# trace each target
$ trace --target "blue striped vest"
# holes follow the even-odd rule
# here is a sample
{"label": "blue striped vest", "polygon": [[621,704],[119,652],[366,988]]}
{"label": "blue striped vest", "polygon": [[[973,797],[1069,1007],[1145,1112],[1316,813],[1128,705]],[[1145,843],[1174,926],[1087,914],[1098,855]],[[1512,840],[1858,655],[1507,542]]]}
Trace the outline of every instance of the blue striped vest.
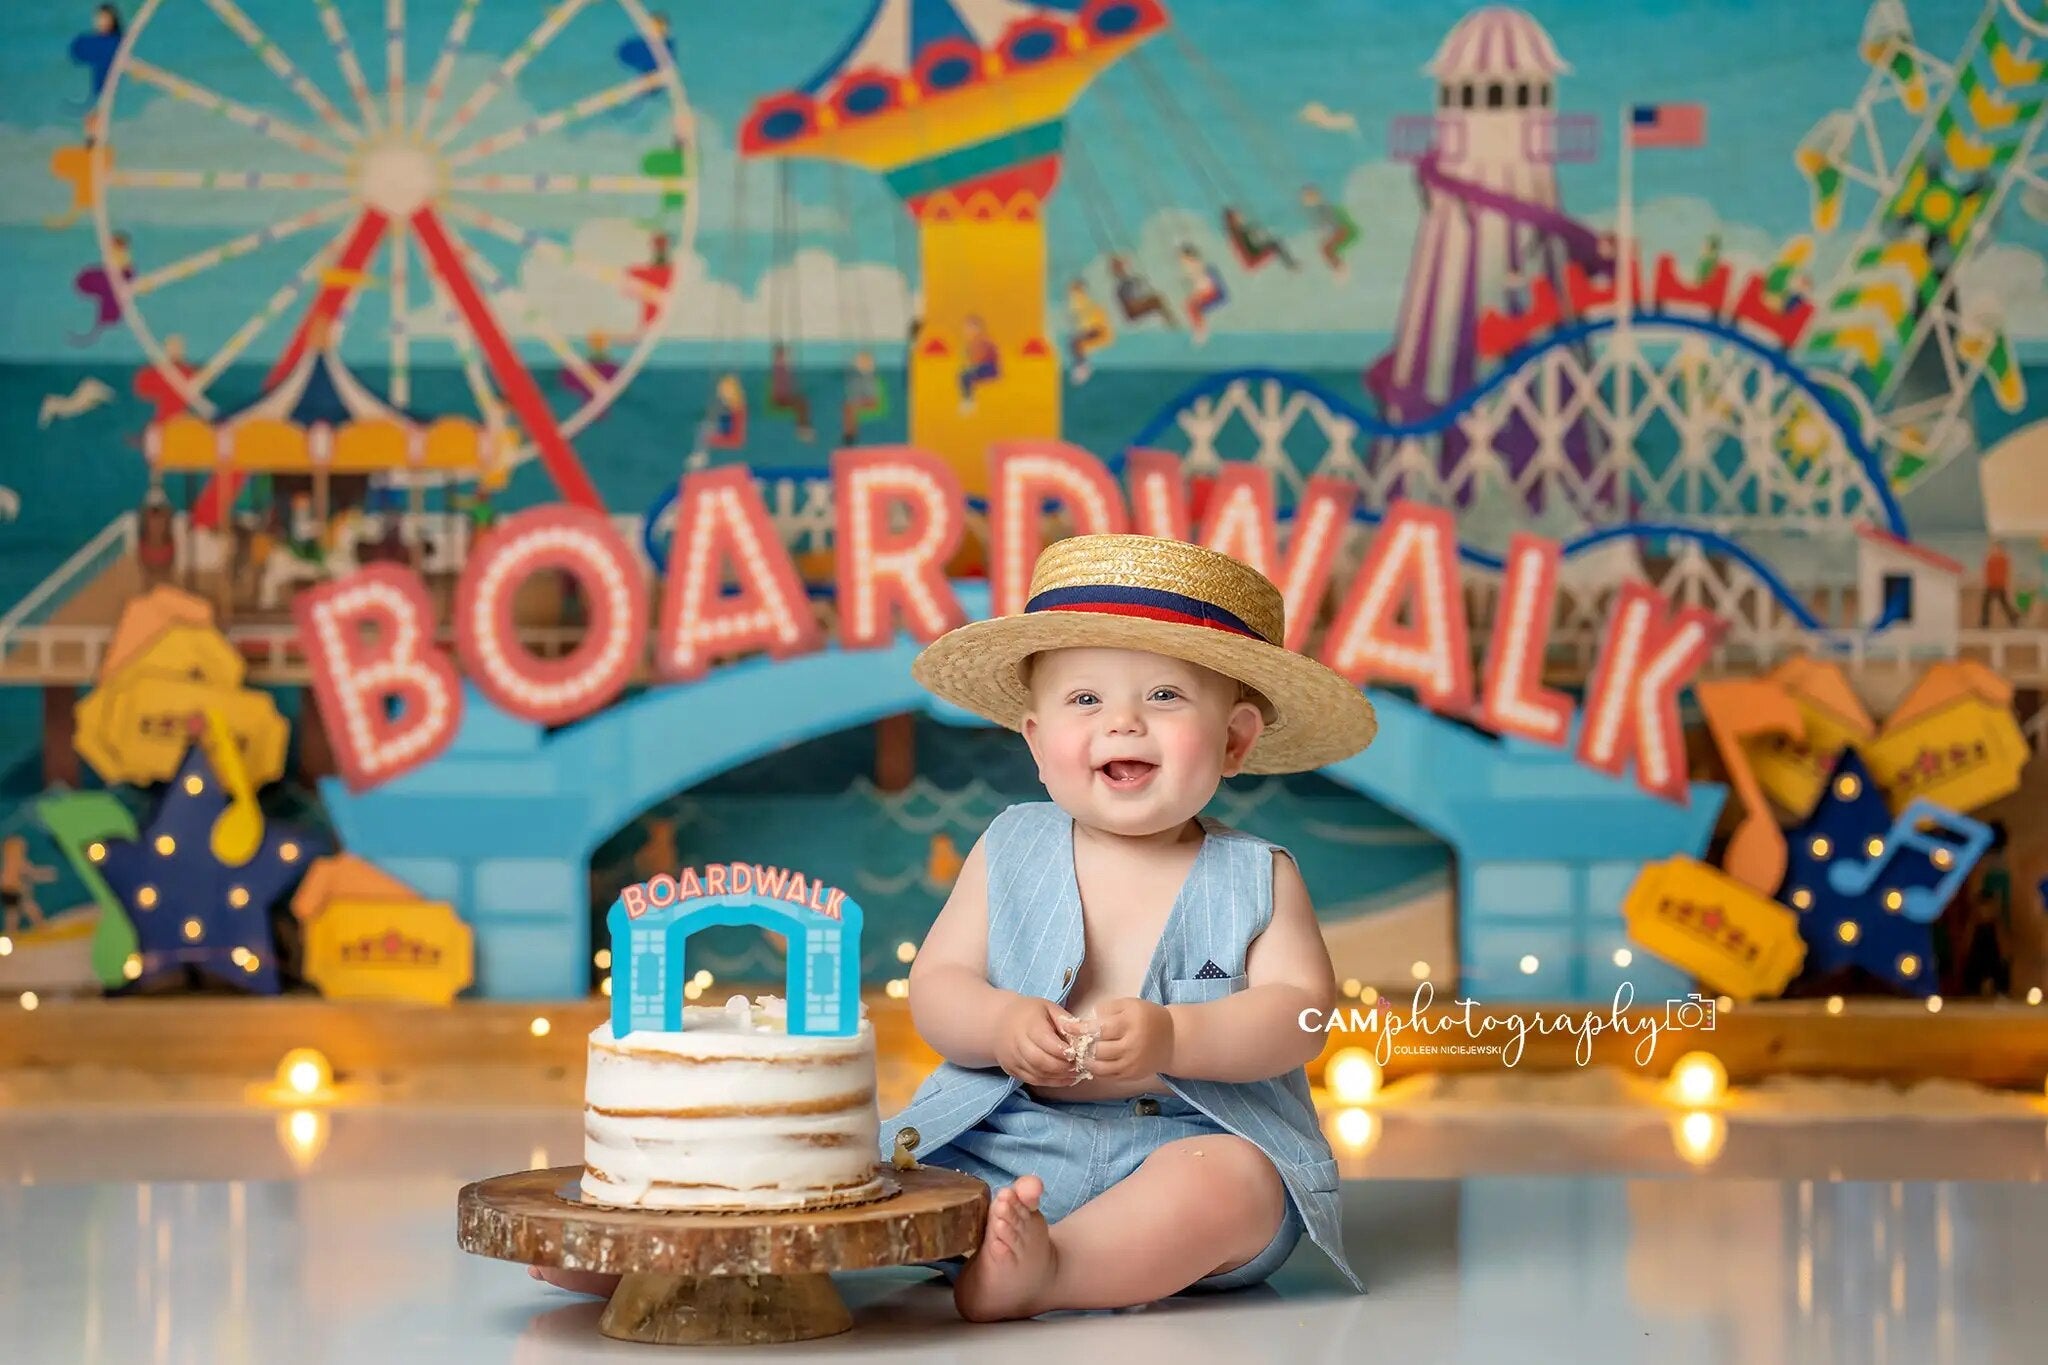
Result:
{"label": "blue striped vest", "polygon": [[[1012,805],[992,822],[985,836],[988,877],[988,980],[999,988],[1064,1004],[1083,959],[1083,916],[1074,872],[1071,817],[1054,803]],[[1245,988],[1248,947],[1271,919],[1273,844],[1201,816],[1206,834],[1138,993],[1156,1004],[1189,1004],[1218,999]],[[1256,1144],[1275,1164],[1302,1215],[1308,1233],[1357,1290],[1364,1288],[1343,1254],[1337,1164],[1318,1124],[1305,1073],[1300,1068],[1281,1076],[1247,1084],[1162,1076],[1167,1087],[1231,1132]],[[905,1129],[914,1129],[913,1153],[933,1152],[989,1115],[1020,1083],[998,1068],[968,1069],[947,1061],[926,1078],[904,1110],[881,1126],[880,1155],[888,1158]],[[1214,962],[1223,975],[1197,978],[1207,962]]]}

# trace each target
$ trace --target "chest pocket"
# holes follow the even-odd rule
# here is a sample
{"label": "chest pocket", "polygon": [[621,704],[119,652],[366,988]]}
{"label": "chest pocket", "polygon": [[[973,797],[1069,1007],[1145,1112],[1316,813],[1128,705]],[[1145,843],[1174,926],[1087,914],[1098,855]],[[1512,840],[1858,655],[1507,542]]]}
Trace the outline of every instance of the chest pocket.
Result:
{"label": "chest pocket", "polygon": [[1247,976],[1241,974],[1168,979],[1165,983],[1166,1003],[1171,1004],[1191,1004],[1221,999],[1244,989],[1247,984]]}

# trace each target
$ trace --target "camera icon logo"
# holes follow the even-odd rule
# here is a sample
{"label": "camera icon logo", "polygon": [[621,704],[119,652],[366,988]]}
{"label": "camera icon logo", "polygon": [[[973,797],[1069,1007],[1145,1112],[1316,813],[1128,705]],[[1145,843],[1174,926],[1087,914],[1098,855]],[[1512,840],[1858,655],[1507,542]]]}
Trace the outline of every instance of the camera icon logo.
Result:
{"label": "camera icon logo", "polygon": [[1716,1001],[1691,992],[1684,1000],[1666,1000],[1665,1028],[1704,1031],[1713,1031],[1716,1026]]}

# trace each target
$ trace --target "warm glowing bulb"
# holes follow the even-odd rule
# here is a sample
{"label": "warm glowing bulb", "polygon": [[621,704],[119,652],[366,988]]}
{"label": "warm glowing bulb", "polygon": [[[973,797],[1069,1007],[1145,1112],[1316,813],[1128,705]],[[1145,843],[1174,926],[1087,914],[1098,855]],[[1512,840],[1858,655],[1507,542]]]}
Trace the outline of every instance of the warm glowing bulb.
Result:
{"label": "warm glowing bulb", "polygon": [[232,962],[239,967],[250,955],[249,950],[244,946],[237,946],[232,951],[230,955]]}
{"label": "warm glowing bulb", "polygon": [[1954,861],[1954,855],[1949,849],[1939,848],[1932,853],[1932,860],[1937,868],[1946,870],[1952,866]]}
{"label": "warm glowing bulb", "polygon": [[1724,1065],[1710,1053],[1695,1051],[1682,1055],[1675,1064],[1669,1082],[1672,1096],[1687,1107],[1696,1109],[1716,1103],[1725,1095],[1727,1076]]}
{"label": "warm glowing bulb", "polygon": [[94,863],[102,862],[106,855],[106,848],[104,843],[96,841],[88,846],[87,852],[89,860]]}
{"label": "warm glowing bulb", "polygon": [[145,910],[153,908],[158,902],[158,893],[153,886],[145,885],[138,889],[136,897],[137,904]]}
{"label": "warm glowing bulb", "polygon": [[1703,1110],[1696,1110],[1687,1113],[1680,1119],[1674,1130],[1675,1145],[1681,1157],[1693,1166],[1704,1166],[1715,1160],[1724,1146],[1726,1137],[1726,1122],[1720,1114]]}
{"label": "warm glowing bulb", "polygon": [[203,779],[196,775],[188,775],[183,784],[184,789],[187,794],[196,796],[202,793],[205,785]]}
{"label": "warm glowing bulb", "polygon": [[714,981],[713,975],[708,969],[700,969],[693,978],[693,982],[701,988],[708,988]]}
{"label": "warm glowing bulb", "polygon": [[1341,989],[1345,998],[1357,998],[1362,988],[1362,984],[1357,978],[1346,978],[1342,984]]}
{"label": "warm glowing bulb", "polygon": [[1383,1078],[1381,1068],[1375,1057],[1363,1048],[1349,1046],[1333,1055],[1326,1068],[1325,1082],[1338,1104],[1352,1106],[1368,1103],[1379,1091]]}
{"label": "warm glowing bulb", "polygon": [[280,1062],[277,1071],[277,1079],[280,1086],[298,1096],[309,1098],[326,1090],[332,1084],[332,1070],[328,1059],[317,1049],[303,1047],[290,1050]]}
{"label": "warm glowing bulb", "polygon": [[1827,1012],[1832,1015],[1838,1015],[1842,1013],[1845,1007],[1845,1002],[1842,996],[1836,995],[1829,997],[1826,1004]]}
{"label": "warm glowing bulb", "polygon": [[1874,858],[1881,856],[1885,847],[1884,840],[1880,837],[1872,837],[1867,841],[1866,850],[1869,857]]}
{"label": "warm glowing bulb", "polygon": [[236,886],[229,889],[228,900],[231,907],[237,909],[246,907],[250,900],[250,895],[245,887]]}
{"label": "warm glowing bulb", "polygon": [[1612,960],[1615,966],[1625,968],[1631,965],[1633,960],[1633,955],[1631,950],[1627,948],[1619,948],[1613,953]]}
{"label": "warm glowing bulb", "polygon": [[693,981],[685,984],[684,991],[686,1000],[697,1000],[703,993],[703,988]]}
{"label": "warm glowing bulb", "polygon": [[1360,1002],[1369,1006],[1375,1004],[1379,998],[1379,993],[1375,986],[1367,985],[1362,987],[1359,996]]}
{"label": "warm glowing bulb", "polygon": [[917,952],[917,945],[910,941],[904,941],[897,944],[896,955],[898,962],[907,964],[913,961]]}
{"label": "warm glowing bulb", "polygon": [[140,955],[131,953],[124,961],[122,970],[124,978],[131,981],[138,979],[143,972],[143,963]]}
{"label": "warm glowing bulb", "polygon": [[1716,998],[1716,1012],[1725,1014],[1734,1010],[1736,1001],[1728,995],[1721,995]]}
{"label": "warm glowing bulb", "polygon": [[608,998],[612,995],[613,987],[611,978],[607,976],[600,981],[600,990],[602,995]]}
{"label": "warm glowing bulb", "polygon": [[280,845],[278,852],[281,859],[288,864],[296,862],[300,854],[300,848],[296,843],[288,841]]}
{"label": "warm glowing bulb", "polygon": [[1804,910],[1811,907],[1813,899],[1811,891],[1805,888],[1798,888],[1792,893],[1791,902],[1797,909]]}
{"label": "warm glowing bulb", "polygon": [[546,1016],[535,1016],[530,1023],[530,1033],[537,1038],[547,1036],[551,1030],[551,1022]]}
{"label": "warm glowing bulb", "polygon": [[1852,944],[1857,941],[1860,931],[1855,922],[1850,920],[1844,920],[1837,925],[1837,936],[1844,944]]}
{"label": "warm glowing bulb", "polygon": [[1926,1007],[1930,1013],[1939,1013],[1943,1006],[1942,996],[1932,995],[1926,1000]]}
{"label": "warm glowing bulb", "polygon": [[2043,995],[2042,989],[2037,986],[2029,989],[2025,1001],[2030,1005],[2037,1006],[2042,1003]]}
{"label": "warm glowing bulb", "polygon": [[204,927],[200,920],[193,918],[189,918],[181,925],[183,936],[189,941],[198,941],[203,935]]}
{"label": "warm glowing bulb", "polygon": [[1430,975],[1430,968],[1428,962],[1418,960],[1411,965],[1411,977],[1418,981],[1426,980]]}
{"label": "warm glowing bulb", "polygon": [[1810,848],[1813,855],[1818,858],[1828,857],[1831,847],[1831,842],[1824,836],[1817,836],[1811,841]]}
{"label": "warm glowing bulb", "polygon": [[594,956],[594,966],[601,971],[609,970],[612,964],[612,951],[608,948],[598,949]]}
{"label": "warm glowing bulb", "polygon": [[1370,1150],[1376,1141],[1379,1131],[1379,1117],[1367,1109],[1351,1107],[1342,1109],[1336,1114],[1335,1126],[1339,1141],[1348,1153],[1358,1155]]}
{"label": "warm glowing bulb", "polygon": [[261,961],[252,951],[244,957],[240,964],[245,973],[254,974],[260,969]]}
{"label": "warm glowing bulb", "polygon": [[176,843],[172,836],[167,834],[158,836],[154,841],[155,852],[163,856],[169,856],[175,853]]}
{"label": "warm glowing bulb", "polygon": [[892,999],[906,999],[908,994],[908,984],[906,979],[889,979],[885,984],[885,995]]}
{"label": "warm glowing bulb", "polygon": [[1884,897],[1884,904],[1887,910],[1897,912],[1903,908],[1903,896],[1901,892],[1895,889],[1887,891]]}
{"label": "warm glowing bulb", "polygon": [[1837,780],[1836,788],[1838,795],[1846,799],[1855,797],[1861,788],[1858,779],[1852,775],[1845,775]]}
{"label": "warm glowing bulb", "polygon": [[22,1009],[32,1011],[38,1008],[40,1003],[39,997],[35,991],[30,990],[22,992],[19,998],[19,1002]]}
{"label": "warm glowing bulb", "polygon": [[1911,977],[1917,975],[1920,969],[1920,961],[1916,954],[1909,953],[1901,955],[1896,966],[1902,976]]}
{"label": "warm glowing bulb", "polygon": [[11,938],[5,935],[0,935],[0,957],[10,956],[13,951],[13,943]]}
{"label": "warm glowing bulb", "polygon": [[1532,975],[1539,969],[1540,963],[1538,958],[1534,955],[1524,955],[1519,962],[1520,971],[1526,975]]}

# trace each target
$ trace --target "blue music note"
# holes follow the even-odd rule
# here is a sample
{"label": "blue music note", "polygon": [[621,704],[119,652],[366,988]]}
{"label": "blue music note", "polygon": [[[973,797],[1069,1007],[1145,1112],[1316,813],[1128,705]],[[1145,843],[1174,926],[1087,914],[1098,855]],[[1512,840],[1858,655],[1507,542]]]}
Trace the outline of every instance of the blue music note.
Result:
{"label": "blue music note", "polygon": [[1935,920],[1990,845],[1993,836],[1988,826],[1923,799],[1916,799],[1896,817],[1877,855],[1869,858],[1839,857],[1828,865],[1827,878],[1834,891],[1847,896],[1860,896],[1879,886],[1885,895],[1898,894],[1901,903],[1888,907],[1919,924]]}

